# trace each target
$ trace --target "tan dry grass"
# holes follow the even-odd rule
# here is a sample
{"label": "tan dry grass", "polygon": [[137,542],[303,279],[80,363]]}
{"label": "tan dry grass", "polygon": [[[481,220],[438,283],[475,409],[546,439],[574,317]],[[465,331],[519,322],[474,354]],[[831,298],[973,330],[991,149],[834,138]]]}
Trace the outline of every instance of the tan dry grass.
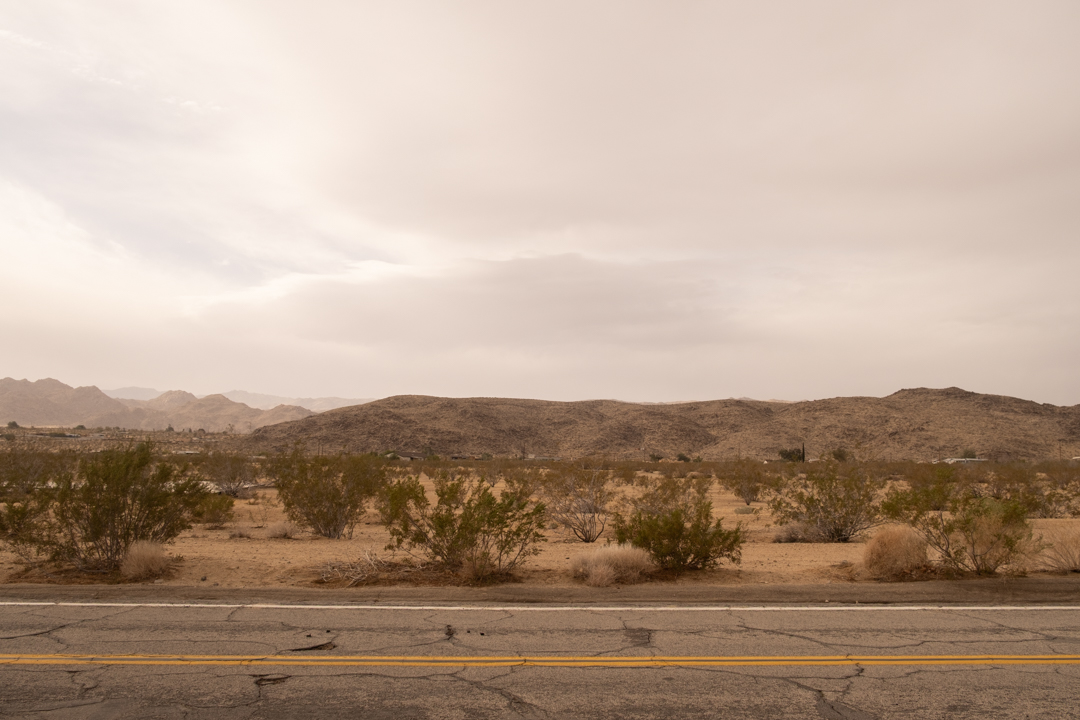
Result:
{"label": "tan dry grass", "polygon": [[863,565],[867,573],[873,578],[883,580],[896,580],[913,574],[928,567],[929,563],[927,542],[913,529],[905,525],[889,525],[882,528],[867,542],[863,558]]}
{"label": "tan dry grass", "polygon": [[121,574],[126,578],[132,580],[145,579],[160,576],[169,568],[170,560],[166,555],[162,544],[149,541],[136,541],[129,549],[121,565]]}
{"label": "tan dry grass", "polygon": [[1040,557],[1041,568],[1049,572],[1066,574],[1080,571],[1080,528],[1054,528],[1041,537],[1047,544],[1042,550]]}
{"label": "tan dry grass", "polygon": [[589,552],[581,553],[572,559],[571,570],[574,577],[584,579],[587,585],[598,587],[605,587],[617,582],[622,583],[632,583],[640,581],[643,575],[656,569],[649,555],[645,550],[625,544],[603,546]]}

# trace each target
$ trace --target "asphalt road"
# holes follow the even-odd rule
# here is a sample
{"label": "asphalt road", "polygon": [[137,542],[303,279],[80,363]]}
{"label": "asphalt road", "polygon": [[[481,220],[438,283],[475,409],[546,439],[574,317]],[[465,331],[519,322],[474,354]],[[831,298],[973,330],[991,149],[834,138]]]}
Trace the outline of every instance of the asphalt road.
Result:
{"label": "asphalt road", "polygon": [[841,718],[1080,718],[1080,606],[922,607],[842,605],[694,606],[618,605],[579,607],[558,604],[438,606],[239,604],[220,601],[153,605],[117,601],[53,604],[41,599],[8,600],[0,609],[0,718],[393,718]]}

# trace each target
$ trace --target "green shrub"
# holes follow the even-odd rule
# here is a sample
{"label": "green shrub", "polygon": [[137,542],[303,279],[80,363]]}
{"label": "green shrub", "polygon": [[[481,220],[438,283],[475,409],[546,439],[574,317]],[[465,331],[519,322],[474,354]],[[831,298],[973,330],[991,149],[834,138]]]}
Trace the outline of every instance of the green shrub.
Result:
{"label": "green shrub", "polygon": [[707,499],[701,498],[695,501],[656,512],[635,511],[628,517],[616,516],[614,526],[616,543],[627,543],[646,550],[657,565],[663,569],[676,571],[709,568],[725,558],[736,564],[741,563],[742,530],[738,524],[733,530],[723,530],[721,518],[712,523],[712,505]]}
{"label": "green shrub", "polygon": [[722,519],[712,520],[712,504],[706,497],[713,484],[711,477],[663,477],[658,480],[645,477],[637,479],[636,484],[645,487],[640,495],[628,501],[629,511],[614,516],[614,531],[616,543],[628,543],[646,550],[660,568],[676,571],[707,568],[715,565],[725,558],[736,564],[741,562],[742,529],[740,524],[731,530],[723,530]]}
{"label": "green shrub", "polygon": [[942,563],[953,570],[984,575],[994,574],[1001,568],[1012,565],[1037,548],[1033,540],[1033,526],[1027,518],[1028,508],[1020,501],[983,497],[956,483],[939,483],[921,487],[892,492],[881,507],[889,518],[904,522],[913,527],[936,553]]}
{"label": "green shrub", "polygon": [[383,521],[392,539],[386,549],[404,549],[412,554],[416,550],[426,559],[454,570],[463,570],[476,579],[508,574],[529,557],[539,553],[537,544],[543,541],[545,506],[541,503],[533,503],[527,494],[515,487],[505,489],[497,500],[488,484],[480,477],[458,477],[444,470],[434,478],[436,504],[432,507],[418,478],[408,477],[390,484],[383,498],[381,510]]}
{"label": "green shrub", "polygon": [[364,514],[368,501],[375,497],[385,486],[386,473],[384,459],[373,455],[354,456],[348,455],[307,457],[298,446],[290,453],[277,458],[271,465],[270,473],[275,479],[280,500],[289,519],[299,525],[309,527],[317,534],[330,538],[352,537],[353,530]]}
{"label": "green shrub", "polygon": [[722,485],[733,492],[748,505],[760,498],[762,491],[768,487],[768,480],[763,464],[757,461],[746,459],[731,463],[728,469],[721,471],[720,481]]}
{"label": "green shrub", "polygon": [[234,498],[228,495],[207,493],[194,509],[191,518],[196,522],[203,523],[211,527],[219,528],[223,526],[234,518]]}
{"label": "green shrub", "polygon": [[9,498],[0,508],[0,540],[9,546],[12,551],[26,562],[33,564],[45,559],[51,552],[48,541],[52,536],[52,527],[50,509],[52,501],[52,492],[44,488],[28,495],[22,495],[17,499]]}
{"label": "green shrub", "polygon": [[0,453],[0,502],[10,499],[16,501],[33,493],[55,479],[72,471],[77,465],[74,456],[68,453],[54,453],[13,448],[9,451]]}
{"label": "green shrub", "polygon": [[196,479],[179,479],[173,464],[155,461],[149,444],[141,444],[132,449],[105,451],[95,457],[80,462],[78,473],[61,478],[54,493],[46,489],[40,493],[48,499],[53,521],[46,526],[46,533],[34,540],[51,548],[54,559],[69,561],[82,570],[104,572],[118,569],[129,549],[135,541],[169,542],[189,527],[192,513],[206,495]]}
{"label": "green shrub", "polygon": [[859,534],[882,523],[878,495],[885,483],[869,474],[864,467],[830,462],[817,464],[806,464],[804,473],[789,475],[781,480],[770,503],[774,520],[781,525],[795,523],[803,526],[810,539],[822,542],[848,542]]}

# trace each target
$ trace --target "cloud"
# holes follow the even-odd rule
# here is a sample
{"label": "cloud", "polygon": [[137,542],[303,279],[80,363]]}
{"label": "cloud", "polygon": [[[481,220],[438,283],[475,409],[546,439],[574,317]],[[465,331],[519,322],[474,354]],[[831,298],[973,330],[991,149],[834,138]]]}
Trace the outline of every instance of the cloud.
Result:
{"label": "cloud", "polygon": [[1080,92],[1066,70],[1077,65],[1080,12],[1074,3],[913,3],[892,7],[840,2],[757,5],[621,3],[291,4],[236,2],[17,3],[0,14],[0,299],[21,309],[3,319],[5,373],[115,386],[138,384],[210,392],[239,386],[279,394],[377,396],[396,392],[663,400],[742,395],[797,398],[892,391],[910,385],[956,385],[1062,403],[1080,402],[1080,386],[1069,360],[1080,351],[1080,290],[1071,277],[1080,257],[1075,199],[1080,191]]}

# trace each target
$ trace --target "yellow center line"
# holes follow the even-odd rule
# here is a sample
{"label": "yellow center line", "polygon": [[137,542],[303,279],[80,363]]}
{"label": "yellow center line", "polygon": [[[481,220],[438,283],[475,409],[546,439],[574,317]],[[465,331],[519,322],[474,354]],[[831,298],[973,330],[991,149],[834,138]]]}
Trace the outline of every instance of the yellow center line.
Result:
{"label": "yellow center line", "polygon": [[664,667],[846,665],[967,665],[1080,664],[1080,655],[1049,654],[1041,655],[844,655],[820,656],[483,656],[307,656],[116,654],[97,655],[83,654],[0,654],[0,665],[151,665],[230,666],[286,666],[309,667],[327,666],[440,667],[494,667],[517,666],[554,667]]}

